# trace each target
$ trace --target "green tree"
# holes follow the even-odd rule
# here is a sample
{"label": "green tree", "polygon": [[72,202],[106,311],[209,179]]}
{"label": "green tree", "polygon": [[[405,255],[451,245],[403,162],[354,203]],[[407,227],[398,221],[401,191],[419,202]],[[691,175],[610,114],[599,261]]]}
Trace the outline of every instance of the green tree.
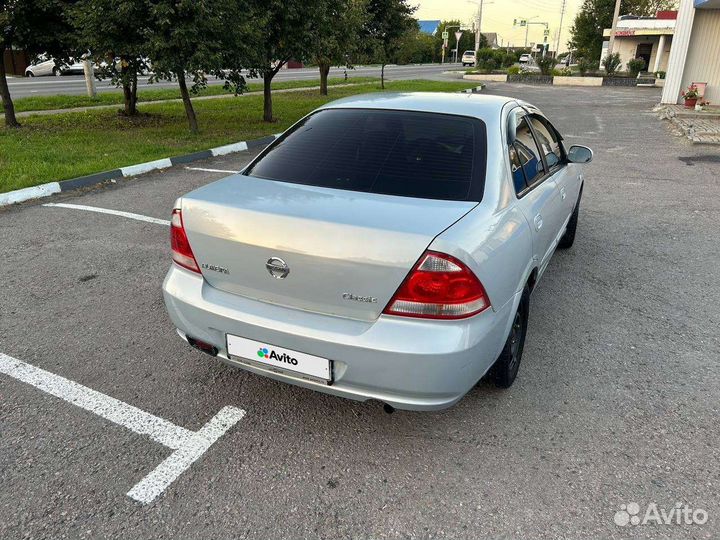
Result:
{"label": "green tree", "polygon": [[302,60],[310,57],[315,49],[314,44],[319,32],[319,20],[322,20],[324,11],[331,0],[253,0],[254,8],[254,17],[252,17],[258,42],[253,59],[250,66],[252,74],[263,78],[264,107],[263,118],[266,122],[274,121],[273,114],[271,85],[274,77],[290,59]]}
{"label": "green tree", "polygon": [[366,42],[366,46],[370,48],[381,63],[381,88],[385,88],[384,70],[386,65],[396,53],[404,36],[417,28],[417,21],[411,16],[417,8],[409,6],[406,0],[369,0],[367,7],[368,16],[363,29],[363,38]]}
{"label": "green tree", "polygon": [[[436,58],[438,62],[440,61],[443,41],[442,37],[442,33],[447,30],[449,34],[448,45],[448,49],[446,52],[446,61],[451,49],[455,48],[456,43],[454,33],[458,31],[458,27],[462,26],[459,20],[447,20],[441,22],[435,35],[433,36],[435,44]],[[475,50],[475,33],[469,30],[463,30],[458,49],[458,59],[465,50]],[[480,44],[479,49],[483,49],[488,47],[488,43],[484,34],[480,34]]]}
{"label": "green tree", "polygon": [[342,65],[350,67],[352,57],[359,47],[360,35],[366,13],[365,8],[366,0],[338,0],[321,2],[317,7],[316,25],[317,29],[313,34],[309,49],[310,56],[318,66],[320,74],[320,95],[327,95],[328,91],[327,87],[328,75],[332,65]]}
{"label": "green tree", "polygon": [[[32,56],[46,53],[61,63],[69,57],[72,51],[71,29],[67,12],[74,2],[70,0],[0,0],[0,53],[12,46],[23,49]],[[5,126],[10,127],[19,127],[7,81],[4,62],[0,59],[0,98],[5,114]]]}
{"label": "green tree", "polygon": [[148,54],[147,25],[150,19],[150,10],[147,2],[134,0],[81,0],[76,6],[72,13],[78,40],[91,50],[98,65],[95,72],[98,79],[109,79],[116,87],[122,87],[124,96],[124,107],[123,111],[126,116],[133,116],[137,114],[137,85],[138,75],[149,69],[146,59]]}
{"label": "green tree", "polygon": [[[148,53],[152,61],[154,74],[150,80],[177,80],[191,133],[198,133],[198,125],[190,94],[195,93],[206,86],[208,74],[226,80],[226,88],[239,93],[244,89],[245,81],[239,71],[249,62],[254,34],[251,30],[252,17],[248,17],[251,6],[242,0],[147,0],[149,4],[149,18],[147,26]],[[193,83],[189,89],[186,80],[188,75]]]}
{"label": "green tree", "polygon": [[433,36],[424,33],[416,29],[405,34],[401,39],[399,43],[398,49],[392,60],[394,62],[399,64],[420,63],[432,63],[435,59],[435,46],[436,42]]}

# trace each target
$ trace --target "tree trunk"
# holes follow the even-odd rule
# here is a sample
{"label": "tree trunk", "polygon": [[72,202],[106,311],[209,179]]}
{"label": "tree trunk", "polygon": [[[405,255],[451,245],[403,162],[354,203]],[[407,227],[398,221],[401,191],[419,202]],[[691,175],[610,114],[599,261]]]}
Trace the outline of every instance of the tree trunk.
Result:
{"label": "tree trunk", "polygon": [[319,63],[320,79],[320,94],[327,96],[328,94],[328,77],[330,69],[330,64]]}
{"label": "tree trunk", "polygon": [[385,65],[384,62],[381,67],[381,89],[385,89],[384,77],[384,73]]}
{"label": "tree trunk", "polygon": [[[7,82],[5,66],[0,56],[0,96],[5,113],[5,123],[6,127],[20,127],[20,125],[16,118],[14,107]],[[0,48],[0,53],[5,50]]]}
{"label": "tree trunk", "polygon": [[263,120],[266,122],[274,122],[273,116],[271,87],[272,80],[275,74],[276,73],[272,70],[264,73],[263,77],[264,89],[264,111]]}
{"label": "tree trunk", "polygon": [[191,133],[196,134],[198,133],[198,127],[197,120],[190,97],[185,78],[184,72],[179,72],[177,75],[182,98]]}
{"label": "tree trunk", "polygon": [[122,83],[124,99],[124,112],[125,116],[133,116],[137,115],[137,109],[136,105],[137,101],[137,76],[135,72],[132,78],[127,77],[127,72],[128,68],[124,66],[124,58],[123,61],[123,67],[121,68],[123,85]]}
{"label": "tree trunk", "polygon": [[137,100],[138,102],[137,93],[137,72],[134,72],[132,81],[131,86],[131,101],[132,113],[133,115],[137,114]]}
{"label": "tree trunk", "polygon": [[124,83],[123,82],[124,105],[124,112],[125,116],[131,116],[135,114],[135,111],[133,111],[132,94],[132,90],[130,84]]}

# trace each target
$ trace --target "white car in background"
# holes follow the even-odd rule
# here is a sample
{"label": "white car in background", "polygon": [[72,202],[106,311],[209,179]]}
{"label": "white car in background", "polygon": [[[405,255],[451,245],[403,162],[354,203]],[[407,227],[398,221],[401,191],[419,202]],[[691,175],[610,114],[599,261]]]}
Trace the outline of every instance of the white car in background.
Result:
{"label": "white car in background", "polygon": [[475,51],[471,50],[468,50],[463,53],[461,60],[462,66],[474,66],[476,61]]}
{"label": "white car in background", "polygon": [[48,76],[52,75],[57,76],[68,74],[84,74],[82,61],[71,60],[70,64],[61,65],[57,65],[55,59],[41,55],[29,66],[25,70],[25,77]]}

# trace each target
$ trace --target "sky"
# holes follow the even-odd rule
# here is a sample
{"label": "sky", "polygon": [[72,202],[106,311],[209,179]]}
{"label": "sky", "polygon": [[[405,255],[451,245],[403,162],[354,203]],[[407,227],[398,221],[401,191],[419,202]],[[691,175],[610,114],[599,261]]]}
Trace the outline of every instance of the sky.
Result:
{"label": "sky", "polygon": [[[551,49],[555,48],[556,33],[560,27],[560,16],[563,0],[485,0],[483,4],[482,31],[498,33],[503,45],[523,46],[525,42],[525,28],[513,27],[513,18],[532,18],[532,22],[547,22],[549,26]],[[419,6],[414,16],[421,20],[444,20],[457,19],[469,25],[476,16],[479,1],[456,0],[410,0],[410,4]],[[566,0],[566,9],[562,24],[560,51],[566,51],[572,23],[582,0]],[[529,26],[528,35],[528,42],[542,42],[544,26],[534,24]]]}

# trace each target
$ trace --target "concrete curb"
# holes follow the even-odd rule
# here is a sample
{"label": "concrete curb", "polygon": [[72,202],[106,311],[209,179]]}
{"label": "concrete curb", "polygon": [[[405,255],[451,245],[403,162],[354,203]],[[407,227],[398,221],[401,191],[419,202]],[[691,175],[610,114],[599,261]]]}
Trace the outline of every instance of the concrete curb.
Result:
{"label": "concrete curb", "polygon": [[170,157],[133,165],[80,177],[57,182],[53,182],[0,194],[0,207],[48,196],[59,193],[100,184],[120,178],[136,176],[146,173],[213,157],[250,150],[266,146],[275,140],[281,134],[275,134],[265,137],[231,144],[179,156]]}

